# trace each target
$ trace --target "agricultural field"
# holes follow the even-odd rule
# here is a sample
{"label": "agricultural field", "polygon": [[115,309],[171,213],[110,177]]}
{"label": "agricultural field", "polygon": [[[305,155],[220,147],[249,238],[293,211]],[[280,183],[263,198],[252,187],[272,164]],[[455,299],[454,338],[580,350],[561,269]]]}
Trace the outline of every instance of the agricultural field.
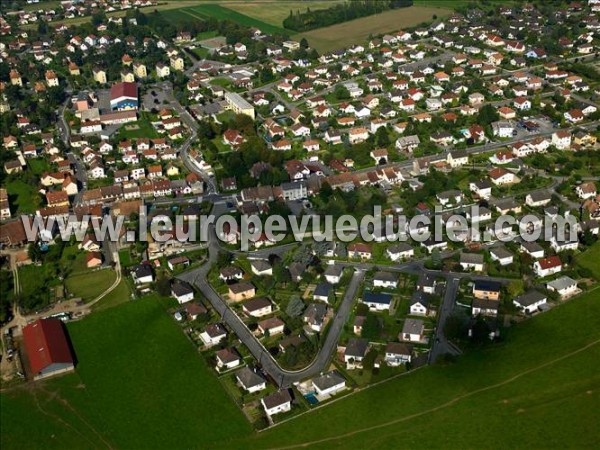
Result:
{"label": "agricultural field", "polygon": [[226,7],[242,14],[275,26],[281,27],[284,19],[288,17],[291,11],[295,12],[297,11],[304,12],[308,7],[313,11],[328,8],[338,3],[342,3],[342,0],[322,1],[316,0],[311,2],[302,1],[256,2],[249,1],[243,2],[225,2]]}
{"label": "agricultural field", "polygon": [[80,321],[67,324],[78,362],[76,373],[38,383],[23,385],[1,393],[0,399],[2,428],[1,445],[3,449],[43,448],[214,448],[217,444],[224,445],[235,436],[246,436],[250,431],[250,425],[222,388],[219,382],[174,321],[165,311],[162,299],[152,296],[98,312]]}
{"label": "agricultural field", "polygon": [[422,6],[412,6],[365,17],[299,34],[292,36],[297,40],[304,38],[308,39],[309,44],[321,52],[329,51],[349,46],[355,43],[365,42],[370,34],[376,35],[418,25],[424,22],[431,21],[435,14],[439,19],[450,15],[452,10],[445,8]]}
{"label": "agricultural field", "polygon": [[173,10],[168,10],[161,13],[170,20],[174,21],[183,20],[186,14],[188,19],[204,20],[202,18],[213,17],[220,20],[228,20],[250,27],[256,27],[265,33],[274,34],[279,34],[290,33],[280,26],[269,23],[259,19],[247,16],[227,7],[214,3],[209,3],[196,6]]}

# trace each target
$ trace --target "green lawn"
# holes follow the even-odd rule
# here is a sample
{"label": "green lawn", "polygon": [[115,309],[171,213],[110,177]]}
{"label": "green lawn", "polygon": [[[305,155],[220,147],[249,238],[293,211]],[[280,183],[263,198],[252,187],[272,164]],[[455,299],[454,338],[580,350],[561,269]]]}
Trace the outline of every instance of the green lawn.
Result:
{"label": "green lawn", "polygon": [[235,436],[248,435],[251,426],[224,391],[218,380],[183,334],[181,329],[165,312],[159,300],[153,296],[96,313],[80,321],[68,324],[68,329],[78,360],[76,373],[3,392],[0,397],[1,441],[2,449],[47,448],[117,448],[128,449],[173,448],[212,448],[219,444],[224,445]]}
{"label": "green lawn", "polygon": [[166,314],[159,300],[152,296],[100,312],[68,326],[79,363],[75,374],[3,392],[1,396],[2,448],[89,448],[102,447],[125,448],[282,448],[309,443],[318,448],[543,448],[548,447],[593,448],[600,438],[598,405],[600,400],[600,305],[597,289],[508,330],[502,343],[491,345],[464,355],[454,364],[429,367],[363,391],[260,434],[251,433],[249,425],[173,320]]}
{"label": "green lawn", "polygon": [[6,187],[8,192],[11,206],[11,211],[19,214],[28,213],[34,213],[41,205],[41,199],[38,193],[35,185],[29,184],[19,179],[14,179],[6,183]]}
{"label": "green lawn", "polygon": [[130,287],[126,279],[122,279],[121,281],[113,291],[108,294],[101,300],[92,307],[97,310],[101,310],[111,308],[119,305],[126,302],[131,299],[131,292]]}
{"label": "green lawn", "polygon": [[578,265],[585,268],[590,270],[596,280],[600,280],[600,240],[593,245],[585,252],[577,256],[576,260]]}
{"label": "green lawn", "polygon": [[229,20],[250,27],[258,27],[263,33],[272,34],[289,34],[290,32],[281,27],[272,25],[261,20],[250,17],[218,4],[206,4],[184,9],[184,11],[188,11],[195,16],[213,17],[220,20]]}
{"label": "green lawn", "polygon": [[41,176],[45,172],[51,171],[50,165],[45,159],[41,158],[34,158],[26,160],[30,171],[37,176]]}
{"label": "green lawn", "polygon": [[142,115],[138,121],[126,124],[121,127],[118,132],[118,140],[132,139],[143,138],[155,138],[159,137],[159,135],[155,128],[152,125],[149,119],[143,115]]}
{"label": "green lawn", "polygon": [[[313,446],[321,448],[523,448],[558,447],[583,448],[593,446],[600,438],[598,405],[600,400],[600,304],[596,290],[511,329],[502,343],[463,355],[456,364],[424,368],[418,372],[367,390],[271,430],[240,442],[239,446],[254,448],[286,448],[292,445],[333,438]],[[566,356],[594,342],[597,343],[576,354]],[[370,427],[379,428],[357,432]]]}
{"label": "green lawn", "polygon": [[72,275],[66,278],[65,283],[67,291],[76,297],[80,297],[84,300],[92,300],[105,291],[113,284],[116,278],[116,275],[114,271],[110,269],[102,269],[104,270],[91,271]]}

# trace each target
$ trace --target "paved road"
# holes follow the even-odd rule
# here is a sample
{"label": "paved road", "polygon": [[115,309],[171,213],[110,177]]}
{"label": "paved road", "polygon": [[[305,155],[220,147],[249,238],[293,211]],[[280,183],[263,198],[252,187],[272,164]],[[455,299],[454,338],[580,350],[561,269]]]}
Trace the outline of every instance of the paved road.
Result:
{"label": "paved road", "polygon": [[429,363],[434,363],[439,356],[446,353],[455,354],[457,353],[454,347],[450,345],[445,336],[444,331],[445,324],[447,319],[451,314],[455,305],[455,301],[460,281],[459,277],[448,276],[446,279],[446,286],[444,298],[438,312],[438,323],[433,338],[433,344],[430,352]]}
{"label": "paved road", "polygon": [[348,285],[336,315],[332,322],[322,347],[311,364],[302,370],[296,371],[283,370],[262,344],[252,333],[242,321],[232,310],[224,299],[214,291],[206,279],[207,273],[215,262],[220,248],[212,226],[209,244],[209,261],[201,267],[182,274],[178,278],[193,284],[210,302],[214,309],[218,312],[222,319],[246,346],[267,373],[272,377],[276,384],[282,387],[287,387],[293,383],[322,372],[327,366],[335,350],[342,330],[349,317],[357,291],[364,277],[364,270],[355,271]]}

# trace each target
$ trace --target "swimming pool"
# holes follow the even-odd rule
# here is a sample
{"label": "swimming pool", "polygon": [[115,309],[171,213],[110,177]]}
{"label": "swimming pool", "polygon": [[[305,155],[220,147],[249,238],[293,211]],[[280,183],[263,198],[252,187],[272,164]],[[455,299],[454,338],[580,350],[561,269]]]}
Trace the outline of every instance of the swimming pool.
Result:
{"label": "swimming pool", "polygon": [[315,393],[309,393],[304,396],[309,403],[309,404],[314,405],[318,403],[318,399],[316,398]]}

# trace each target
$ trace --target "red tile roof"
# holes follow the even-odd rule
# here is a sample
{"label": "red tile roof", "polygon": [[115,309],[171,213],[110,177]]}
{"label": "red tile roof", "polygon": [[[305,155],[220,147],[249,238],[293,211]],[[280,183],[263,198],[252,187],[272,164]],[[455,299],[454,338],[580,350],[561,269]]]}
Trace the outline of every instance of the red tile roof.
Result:
{"label": "red tile roof", "polygon": [[23,332],[24,342],[29,359],[32,372],[37,374],[52,364],[73,364],[74,362],[64,329],[61,321],[56,319],[40,319],[24,327]]}

